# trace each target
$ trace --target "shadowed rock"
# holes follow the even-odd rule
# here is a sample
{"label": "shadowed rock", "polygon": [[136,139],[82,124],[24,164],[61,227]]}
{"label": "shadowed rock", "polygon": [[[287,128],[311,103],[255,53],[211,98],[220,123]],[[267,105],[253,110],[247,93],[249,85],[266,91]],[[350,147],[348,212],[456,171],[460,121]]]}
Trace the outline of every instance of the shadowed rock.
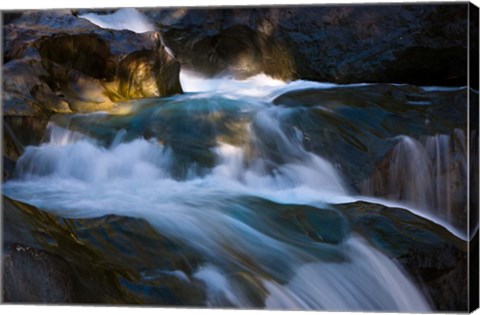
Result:
{"label": "shadowed rock", "polygon": [[182,8],[166,9],[142,9],[142,12],[155,21],[164,34],[165,44],[172,49],[181,62],[188,62],[198,57],[191,48],[197,43],[222,34],[232,26],[239,25],[267,35],[270,41],[284,43],[288,48],[295,63],[293,70],[296,75],[303,79],[341,83],[366,82],[389,82],[425,85],[466,85],[468,3],[463,3],[453,4],[375,5],[325,5],[286,7],[221,8],[195,9]]}
{"label": "shadowed rock", "polygon": [[275,78],[286,80],[291,80],[294,76],[294,62],[287,48],[274,39],[270,38],[265,34],[254,30],[244,25],[235,25],[223,31],[216,35],[205,38],[197,42],[192,49],[192,58],[190,62],[193,69],[209,76],[222,75],[228,75],[233,76],[239,79],[243,79],[257,74],[264,73]]}
{"label": "shadowed rock", "polygon": [[42,59],[44,68],[52,72],[50,63],[53,62],[74,69],[94,78],[108,81],[112,81],[115,76],[115,62],[110,50],[108,43],[104,40],[93,34],[77,34],[73,35],[59,35],[48,38],[40,42],[39,47],[39,52]]}

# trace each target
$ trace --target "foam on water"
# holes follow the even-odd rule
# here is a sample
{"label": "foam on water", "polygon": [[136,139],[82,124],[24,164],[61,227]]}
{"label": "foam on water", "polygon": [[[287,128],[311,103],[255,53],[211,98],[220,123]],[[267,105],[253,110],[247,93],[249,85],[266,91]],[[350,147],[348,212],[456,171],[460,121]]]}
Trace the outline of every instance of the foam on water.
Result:
{"label": "foam on water", "polygon": [[273,78],[263,73],[248,78],[243,80],[227,77],[223,77],[207,78],[194,72],[183,69],[180,72],[180,80],[182,87],[185,92],[209,92],[241,96],[260,98],[270,101],[282,94],[291,91],[306,89],[323,89],[349,87],[365,86],[370,84],[365,83],[340,85],[332,83],[326,83],[304,80],[298,80],[287,82]]}
{"label": "foam on water", "polygon": [[[72,132],[51,123],[50,128],[50,141],[38,147],[33,146],[27,147],[24,153],[17,162],[17,175],[19,179],[8,182],[4,192],[26,202],[31,202],[31,197],[37,194],[45,200],[36,206],[62,211],[62,215],[78,217],[87,216],[100,216],[123,207],[124,198],[117,199],[113,197],[122,190],[127,191],[136,199],[147,199],[158,204],[175,202],[181,199],[203,200],[218,195],[249,195],[262,197],[283,203],[293,202],[303,204],[314,202],[328,202],[345,200],[346,191],[338,174],[329,162],[309,152],[301,152],[301,160],[280,165],[271,173],[265,172],[261,164],[265,162],[260,156],[250,167],[246,165],[246,149],[221,142],[212,150],[217,156],[218,163],[209,174],[203,177],[192,177],[185,181],[179,181],[172,178],[171,171],[174,158],[171,150],[154,139],[147,140],[139,138],[129,142],[120,142],[124,131],[120,130],[109,148],[103,147],[94,140],[77,132]],[[67,210],[62,204],[75,205],[77,200],[89,200],[90,207],[83,202],[79,207],[71,206]],[[49,194],[59,195],[64,194],[63,200],[49,199]],[[169,190],[168,194],[157,195],[156,191]],[[139,206],[137,210],[143,212],[143,206]],[[112,199],[108,198],[109,193],[113,194]]]}
{"label": "foam on water", "polygon": [[102,28],[118,30],[130,30],[137,33],[142,33],[152,31],[155,29],[153,24],[146,16],[142,14],[134,8],[123,8],[118,10],[111,14],[106,14],[102,15],[94,13],[87,13],[78,16],[85,19],[86,19]]}
{"label": "foam on water", "polygon": [[205,78],[200,75],[190,71],[182,69],[180,72],[180,81],[184,92],[207,92],[232,93],[236,95],[240,95],[256,97],[261,97],[266,95],[273,90],[281,86],[287,85],[283,81],[274,79],[264,74],[255,75],[244,80],[237,80],[233,78],[220,77],[216,78]]}

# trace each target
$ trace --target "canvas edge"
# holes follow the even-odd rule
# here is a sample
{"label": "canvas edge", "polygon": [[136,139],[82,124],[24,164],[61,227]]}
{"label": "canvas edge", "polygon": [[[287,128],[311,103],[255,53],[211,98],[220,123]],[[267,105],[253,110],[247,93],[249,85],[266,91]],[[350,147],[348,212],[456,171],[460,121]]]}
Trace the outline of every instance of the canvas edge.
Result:
{"label": "canvas edge", "polygon": [[479,101],[478,97],[479,83],[479,8],[474,4],[470,2],[468,8],[468,68],[468,115],[468,147],[469,152],[468,159],[468,164],[469,174],[467,177],[469,182],[468,203],[469,207],[468,220],[469,245],[468,252],[468,311],[472,312],[479,308],[479,210],[478,206],[479,202],[479,188],[478,184],[479,180],[478,168],[479,164],[479,149],[478,134],[480,118],[479,117]]}

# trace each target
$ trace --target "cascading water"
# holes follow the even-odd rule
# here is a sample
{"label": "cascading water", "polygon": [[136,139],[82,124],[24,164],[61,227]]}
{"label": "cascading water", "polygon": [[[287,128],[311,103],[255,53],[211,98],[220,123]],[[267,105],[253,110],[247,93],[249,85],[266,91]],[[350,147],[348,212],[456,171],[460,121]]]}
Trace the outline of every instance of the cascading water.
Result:
{"label": "cascading water", "polygon": [[460,230],[465,230],[466,226],[467,207],[466,202],[467,153],[466,148],[466,138],[463,130],[455,129],[450,135],[444,134],[423,137],[419,140],[406,136],[397,137],[398,143],[382,162],[381,169],[368,180],[363,183],[362,192],[368,195],[385,197],[390,200],[402,201],[448,222]]}
{"label": "cascading water", "polygon": [[[94,114],[53,117],[49,127],[49,139],[39,146],[28,147],[17,162],[15,178],[5,183],[3,190],[4,194],[64,217],[85,218],[115,214],[145,219],[165,236],[197,253],[202,263],[190,276],[178,270],[168,270],[186,281],[198,281],[206,287],[206,304],[210,306],[259,307],[278,309],[428,311],[430,307],[425,297],[399,265],[351,231],[341,214],[330,208],[331,204],[352,202],[358,200],[346,185],[339,169],[326,159],[305,149],[304,144],[306,136],[300,128],[290,123],[292,113],[303,110],[272,105],[268,100],[287,91],[306,87],[325,88],[324,84],[296,82],[289,84],[258,77],[249,82],[200,80],[182,72],[183,87],[189,93],[165,99],[142,101],[126,105],[125,115]],[[388,176],[399,179],[388,191],[391,199],[413,201],[420,207],[438,203],[453,199],[439,183],[453,181],[445,171],[455,158],[444,154],[449,151],[448,138],[440,135],[425,139],[424,145],[410,137],[401,137],[392,154],[392,166]],[[322,234],[307,236],[282,223],[275,207],[313,207],[317,213],[335,215],[343,223]]]}

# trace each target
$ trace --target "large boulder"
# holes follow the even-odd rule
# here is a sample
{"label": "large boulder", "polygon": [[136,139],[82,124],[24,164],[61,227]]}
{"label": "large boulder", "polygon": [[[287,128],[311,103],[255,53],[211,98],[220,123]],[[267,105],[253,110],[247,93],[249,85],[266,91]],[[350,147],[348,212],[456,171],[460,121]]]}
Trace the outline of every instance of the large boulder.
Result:
{"label": "large boulder", "polygon": [[[209,58],[208,50],[202,50],[200,55],[193,47],[224,37],[227,30],[236,25],[247,27],[258,36],[268,38],[269,42],[281,43],[288,51],[295,63],[292,74],[304,79],[342,83],[361,82],[384,82],[409,83],[425,85],[466,85],[467,49],[467,36],[466,38],[468,3],[456,4],[382,5],[357,5],[274,7],[195,9],[180,8],[170,9],[142,9],[142,12],[157,22],[158,27],[163,31],[165,44],[173,50],[178,60],[190,66],[193,59]],[[249,57],[257,66],[261,64],[259,56],[252,58],[251,51]],[[224,47],[237,48],[241,43],[234,45],[223,44]],[[192,65],[197,71],[205,72],[205,68]],[[229,54],[239,53],[230,50]]]}
{"label": "large boulder", "polygon": [[[5,64],[3,98],[7,115],[19,110],[39,110],[46,113],[57,112],[87,112],[99,110],[113,110],[115,101],[147,96],[168,96],[182,91],[179,83],[175,85],[171,83],[179,81],[179,64],[165,52],[157,33],[149,32],[140,34],[125,30],[110,30],[102,29],[86,20],[78,17],[67,10],[54,10],[50,11],[28,11],[14,19],[7,19],[10,23],[4,26],[4,60]],[[156,85],[147,87],[149,92],[138,95],[123,94],[121,90],[126,77],[144,81],[145,76],[138,77],[139,67],[150,67],[155,65],[147,75],[149,80],[154,80]],[[136,63],[137,67],[125,67],[124,64]],[[158,69],[170,69],[167,71],[154,71]]]}
{"label": "large boulder", "polygon": [[117,108],[116,102],[135,98],[168,96],[182,92],[179,80],[180,65],[174,58],[167,54],[161,43],[158,33],[150,32],[140,34],[125,30],[109,30],[100,28],[86,20],[78,17],[69,10],[49,10],[5,13],[4,25],[3,66],[3,90],[2,94],[4,130],[4,161],[7,166],[4,176],[11,176],[11,166],[26,145],[38,144],[44,137],[49,116],[55,113],[62,113],[102,111],[112,111]]}
{"label": "large boulder", "polygon": [[[4,43],[3,47],[4,57],[4,63],[14,59],[19,59],[31,55],[36,56],[38,52],[38,44],[53,35],[95,34],[108,43],[111,53],[118,58],[122,58],[126,55],[136,50],[153,48],[153,43],[150,39],[151,33],[138,34],[127,30],[111,30],[103,29],[93,24],[87,20],[77,17],[71,10],[33,10],[31,11],[24,11],[18,18],[17,13],[4,13]],[[17,17],[16,19],[8,18],[11,14]]]}

